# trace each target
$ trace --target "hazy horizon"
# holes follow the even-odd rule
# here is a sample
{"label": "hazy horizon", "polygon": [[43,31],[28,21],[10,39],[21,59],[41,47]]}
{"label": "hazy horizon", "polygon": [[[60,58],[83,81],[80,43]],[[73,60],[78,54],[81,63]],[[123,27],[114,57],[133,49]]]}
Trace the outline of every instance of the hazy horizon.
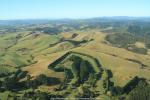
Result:
{"label": "hazy horizon", "polygon": [[83,19],[89,19],[102,18],[126,18],[124,19],[128,18],[131,19],[129,18],[133,19],[131,18],[135,19],[138,18],[136,19],[145,18],[150,18],[150,16],[102,16],[98,17],[92,17],[78,18],[23,18],[9,19],[0,19],[0,21],[13,21],[17,20],[15,21],[19,20],[17,21],[21,20],[19,21],[24,20],[83,20],[81,19],[85,20]]}
{"label": "hazy horizon", "polygon": [[150,17],[150,13],[149,12],[150,8],[149,3],[150,5],[150,1],[148,0],[103,0],[58,0],[33,0],[11,0],[13,1],[7,0],[2,0],[4,1],[0,1],[0,20],[7,20],[26,19],[82,19],[100,17],[115,17],[120,16],[139,17]]}

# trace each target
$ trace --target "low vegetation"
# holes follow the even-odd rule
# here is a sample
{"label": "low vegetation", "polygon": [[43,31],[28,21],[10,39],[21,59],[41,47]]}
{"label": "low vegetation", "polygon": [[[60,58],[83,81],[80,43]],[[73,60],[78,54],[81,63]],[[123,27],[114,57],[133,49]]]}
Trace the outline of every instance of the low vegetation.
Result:
{"label": "low vegetation", "polygon": [[0,99],[5,100],[45,100],[57,98],[93,98],[105,100],[150,100],[150,86],[149,82],[150,70],[150,58],[149,54],[150,48],[150,38],[149,34],[150,30],[149,23],[145,18],[141,19],[141,18],[132,20],[127,18],[122,19],[114,18],[116,19],[100,18],[92,18],[94,19],[76,20],[61,20],[49,21],[49,24],[45,21],[30,22],[22,24],[17,23],[12,25],[4,24],[6,25],[0,25]]}

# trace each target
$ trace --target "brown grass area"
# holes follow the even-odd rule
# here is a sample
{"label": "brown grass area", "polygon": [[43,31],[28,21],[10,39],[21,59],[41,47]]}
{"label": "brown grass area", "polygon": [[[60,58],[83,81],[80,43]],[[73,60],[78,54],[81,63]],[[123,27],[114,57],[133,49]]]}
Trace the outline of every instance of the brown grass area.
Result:
{"label": "brown grass area", "polygon": [[[150,67],[150,49],[149,51],[149,55],[147,55],[137,54],[129,51],[122,48],[113,47],[113,46],[104,43],[105,39],[103,38],[107,35],[100,32],[91,31],[83,33],[82,33],[73,39],[76,40],[81,40],[87,38],[94,39],[94,41],[92,41],[83,46],[72,49],[68,49],[71,50],[75,50],[73,51],[84,53],[92,56],[97,58],[100,62],[104,68],[110,69],[113,73],[113,79],[116,85],[124,86],[129,80],[136,76],[143,77],[150,79],[150,70],[146,69],[140,69],[140,65],[138,63],[126,60],[127,59],[131,59],[139,61],[148,66],[149,69]],[[64,73],[60,73],[52,71],[53,70],[48,69],[48,65],[67,51],[62,52],[49,54],[45,56],[40,56],[36,57],[37,63],[30,66],[24,68],[24,70],[27,70],[32,76],[36,76],[43,73],[49,76],[53,77],[57,77],[61,79],[65,78],[64,77]]]}
{"label": "brown grass area", "polygon": [[97,58],[103,66],[104,67],[111,70],[113,73],[113,79],[117,86],[118,85],[122,86],[124,85],[131,79],[136,76],[143,77],[150,79],[150,70],[146,69],[140,69],[140,65],[137,63],[130,61],[126,60],[127,58],[129,59],[133,59],[141,62],[146,65],[150,68],[150,56],[146,55],[137,54],[129,51],[122,48],[120,48],[114,47],[108,44],[105,44],[102,42],[106,40],[104,40],[105,34],[99,33],[95,33],[94,37],[95,39],[95,40],[91,42],[87,45],[83,47],[76,48],[74,49],[75,51],[88,54]]}
{"label": "brown grass area", "polygon": [[146,48],[145,44],[142,42],[136,42],[135,45],[136,47],[141,48]]}
{"label": "brown grass area", "polygon": [[48,69],[48,65],[54,61],[54,60],[58,58],[63,54],[61,53],[53,53],[53,54],[46,56],[43,55],[36,57],[36,59],[38,62],[29,66],[23,68],[23,70],[24,70],[28,71],[31,76],[33,77],[37,76],[41,74],[46,74],[47,76],[59,78],[59,79],[63,80],[64,76],[64,73],[58,72],[56,72],[52,70]]}

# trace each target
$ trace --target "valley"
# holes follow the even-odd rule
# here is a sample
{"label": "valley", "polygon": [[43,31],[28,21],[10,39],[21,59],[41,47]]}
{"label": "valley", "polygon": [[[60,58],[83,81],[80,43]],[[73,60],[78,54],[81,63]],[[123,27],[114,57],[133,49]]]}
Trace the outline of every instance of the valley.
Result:
{"label": "valley", "polygon": [[111,19],[110,18],[111,22],[104,18],[96,19],[92,19],[80,20],[59,20],[54,22],[52,21],[46,21],[50,23],[43,22],[38,24],[36,23],[22,25],[18,24],[10,26],[11,25],[0,25],[3,29],[0,28],[0,87],[0,99],[4,100],[4,98],[8,99],[19,98],[16,100],[23,98],[27,99],[36,98],[92,98],[106,100],[112,99],[113,100],[120,100],[120,98],[125,98],[121,100],[132,100],[131,94],[138,90],[140,86],[140,82],[146,86],[149,94],[150,88],[149,89],[150,79],[150,57],[149,50],[150,52],[149,44],[150,46],[149,22],[142,21],[143,19],[134,20],[130,20],[126,19],[122,20]]}

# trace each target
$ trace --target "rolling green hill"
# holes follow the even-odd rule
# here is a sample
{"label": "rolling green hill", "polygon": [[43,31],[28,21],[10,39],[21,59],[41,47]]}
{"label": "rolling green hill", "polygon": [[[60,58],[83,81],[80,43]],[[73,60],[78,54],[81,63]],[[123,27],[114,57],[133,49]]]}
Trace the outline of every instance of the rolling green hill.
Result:
{"label": "rolling green hill", "polygon": [[[16,97],[20,99],[21,98],[30,99],[33,97],[31,95],[36,98],[47,96],[50,98],[54,98],[58,97],[63,98],[91,98],[110,99],[119,100],[119,98],[126,98],[130,100],[136,95],[135,91],[139,91],[142,85],[148,87],[150,82],[150,50],[149,45],[150,41],[149,36],[149,28],[150,22],[140,19],[133,20],[121,19],[103,19],[94,19],[78,20],[58,21],[54,22],[46,23],[33,24],[28,24],[23,26],[19,25],[5,26],[0,26],[0,32],[4,32],[0,34],[0,99],[8,98],[12,99]],[[149,93],[149,88],[146,89],[147,93]]]}

